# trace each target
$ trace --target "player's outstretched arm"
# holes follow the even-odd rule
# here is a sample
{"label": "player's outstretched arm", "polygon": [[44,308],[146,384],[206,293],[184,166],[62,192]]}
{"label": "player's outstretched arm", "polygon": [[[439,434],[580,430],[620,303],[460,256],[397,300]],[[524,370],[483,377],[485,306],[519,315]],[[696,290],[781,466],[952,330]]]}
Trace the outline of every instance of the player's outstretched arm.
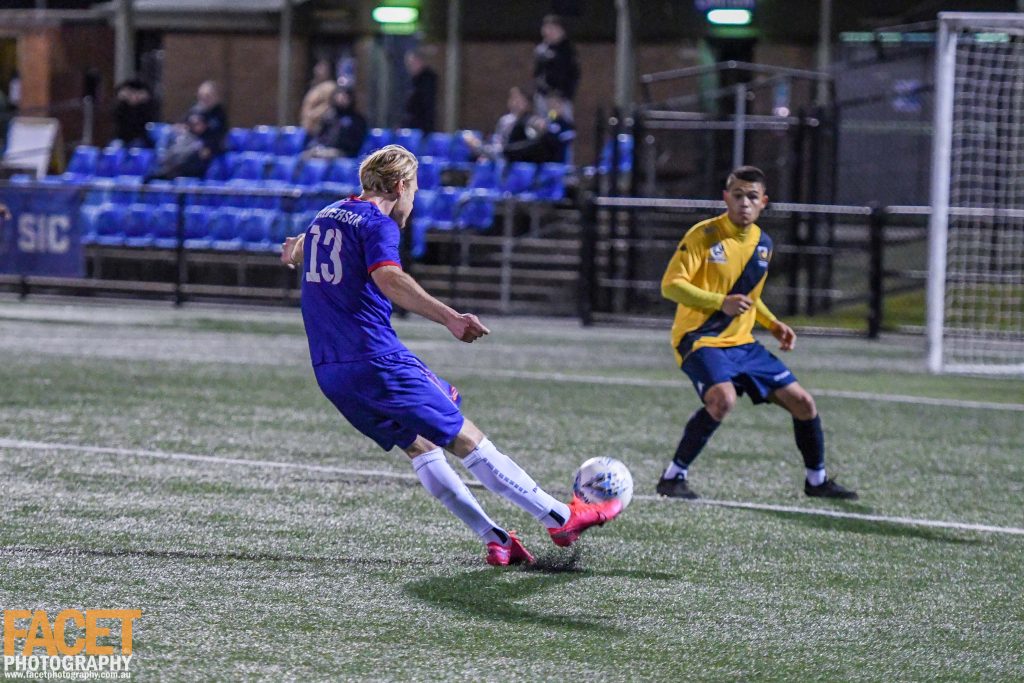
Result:
{"label": "player's outstretched arm", "polygon": [[287,237],[282,245],[282,250],[280,258],[282,263],[292,269],[303,264],[303,247],[305,236],[305,232],[295,237]]}
{"label": "player's outstretched arm", "polygon": [[373,271],[371,276],[376,284],[389,300],[405,309],[445,326],[454,337],[464,342],[470,343],[489,333],[489,329],[485,327],[475,315],[459,313],[428,293],[409,275],[396,266],[384,266]]}

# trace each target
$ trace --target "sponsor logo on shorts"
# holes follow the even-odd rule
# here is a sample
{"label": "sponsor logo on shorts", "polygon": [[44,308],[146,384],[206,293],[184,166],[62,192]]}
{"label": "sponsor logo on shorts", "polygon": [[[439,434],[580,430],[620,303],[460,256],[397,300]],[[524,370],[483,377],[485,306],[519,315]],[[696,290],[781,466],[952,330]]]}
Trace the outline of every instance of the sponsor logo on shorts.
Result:
{"label": "sponsor logo on shorts", "polygon": [[772,377],[773,381],[778,381],[783,379],[786,377],[791,375],[791,372],[788,370],[777,374]]}

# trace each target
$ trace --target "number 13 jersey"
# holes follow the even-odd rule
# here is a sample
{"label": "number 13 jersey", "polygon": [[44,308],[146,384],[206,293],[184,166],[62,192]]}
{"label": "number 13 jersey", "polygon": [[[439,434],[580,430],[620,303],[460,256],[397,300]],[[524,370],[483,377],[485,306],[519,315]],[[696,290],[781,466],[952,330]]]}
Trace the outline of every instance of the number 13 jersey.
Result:
{"label": "number 13 jersey", "polygon": [[306,230],[301,293],[301,308],[313,366],[329,363],[361,361],[405,350],[390,322],[392,305],[372,279],[373,270],[386,266],[401,266],[399,252],[400,230],[395,221],[380,212],[375,204],[352,197],[323,208]]}

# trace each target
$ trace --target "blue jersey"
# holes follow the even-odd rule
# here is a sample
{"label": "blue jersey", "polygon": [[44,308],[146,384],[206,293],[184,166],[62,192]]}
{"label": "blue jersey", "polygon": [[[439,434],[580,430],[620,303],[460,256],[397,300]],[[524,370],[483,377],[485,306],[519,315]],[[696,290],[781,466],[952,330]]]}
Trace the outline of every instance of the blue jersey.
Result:
{"label": "blue jersey", "polygon": [[405,350],[390,322],[392,305],[372,280],[371,273],[378,268],[389,265],[401,266],[399,253],[400,229],[391,218],[381,213],[375,204],[351,198],[330,205],[319,212],[305,233],[301,307],[313,365],[366,360]]}

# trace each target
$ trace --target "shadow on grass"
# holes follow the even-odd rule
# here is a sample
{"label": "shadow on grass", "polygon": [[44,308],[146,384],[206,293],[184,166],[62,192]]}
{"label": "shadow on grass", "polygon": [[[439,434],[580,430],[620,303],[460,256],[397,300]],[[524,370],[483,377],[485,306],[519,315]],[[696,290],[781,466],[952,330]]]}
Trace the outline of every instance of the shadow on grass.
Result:
{"label": "shadow on grass", "polygon": [[982,544],[980,540],[959,537],[948,531],[918,527],[892,522],[816,516],[799,513],[771,510],[750,509],[750,512],[771,516],[805,526],[832,531],[848,532],[902,538],[915,538],[929,541],[955,544],[974,545]]}
{"label": "shadow on grass", "polygon": [[621,635],[625,633],[606,622],[588,620],[553,614],[546,614],[515,604],[520,600],[537,593],[557,590],[585,574],[581,571],[553,573],[516,573],[513,577],[510,573],[488,568],[457,575],[422,579],[407,584],[406,590],[411,596],[447,609],[470,616],[515,624],[529,623],[538,626],[606,635]]}
{"label": "shadow on grass", "polygon": [[179,550],[153,549],[96,549],[92,548],[20,546],[0,546],[0,556],[5,555],[23,554],[55,557],[84,556],[110,558],[142,558],[176,560],[221,561],[276,562],[340,565],[360,567],[393,567],[434,566],[451,563],[439,559],[431,561],[365,557],[361,558],[327,557],[281,553]]}
{"label": "shadow on grass", "polygon": [[677,575],[659,572],[628,570],[590,570],[581,566],[585,551],[578,544],[569,551],[554,551],[537,555],[535,565],[505,570],[490,568],[468,572],[455,576],[434,577],[410,582],[405,591],[414,597],[441,607],[472,616],[517,624],[525,622],[541,626],[606,635],[621,635],[625,632],[604,621],[590,620],[539,612],[514,603],[531,595],[546,591],[557,591],[582,578],[593,577],[612,577],[639,580],[677,580]]}

